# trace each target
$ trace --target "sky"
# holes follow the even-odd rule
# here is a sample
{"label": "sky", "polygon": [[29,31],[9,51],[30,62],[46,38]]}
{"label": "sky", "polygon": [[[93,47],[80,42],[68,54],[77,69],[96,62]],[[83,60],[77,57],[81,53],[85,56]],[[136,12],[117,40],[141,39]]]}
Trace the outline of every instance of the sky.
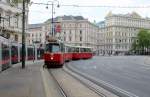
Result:
{"label": "sky", "polygon": [[[81,7],[63,6],[60,5],[64,5],[71,5],[96,6],[141,6],[150,6],[150,0],[58,0],[59,2],[60,6],[58,9],[56,5],[54,6],[55,12],[54,17],[58,16],[69,15],[78,16],[78,15],[82,16],[92,22],[96,21],[97,22],[104,20],[106,15],[111,11],[112,13],[119,14],[123,14],[132,13],[133,11],[136,12],[143,17],[150,17],[150,7],[146,8],[121,8],[115,7],[117,8],[103,7]],[[51,18],[51,5],[48,6],[48,9],[46,9],[46,5],[38,5],[32,4],[30,5],[29,18],[29,23],[32,24],[38,23],[42,23],[48,19]],[[46,3],[49,1],[53,1],[55,0],[31,0],[32,2],[39,3]],[[56,4],[59,3],[55,1],[55,5]],[[51,4],[51,2],[48,3]]]}

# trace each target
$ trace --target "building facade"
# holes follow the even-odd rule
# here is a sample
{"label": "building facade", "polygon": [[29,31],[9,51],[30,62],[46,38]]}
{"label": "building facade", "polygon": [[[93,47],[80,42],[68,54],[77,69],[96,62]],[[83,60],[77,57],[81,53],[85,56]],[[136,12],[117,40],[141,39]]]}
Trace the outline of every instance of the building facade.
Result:
{"label": "building facade", "polygon": [[[92,23],[87,20],[89,19],[86,19],[81,16],[59,16],[54,19],[54,24],[56,28],[58,24],[59,25],[61,26],[61,30],[60,32],[56,32],[55,30],[55,36],[62,40],[63,41],[67,44],[69,44],[79,46],[86,46],[94,48],[95,51],[97,48],[97,40],[96,36],[97,38],[98,28],[99,30],[98,26],[97,26]],[[44,30],[45,30],[44,32],[48,34],[46,35],[51,35],[52,31],[51,28],[52,26],[50,22],[51,22],[51,20],[47,20],[44,25]],[[55,27],[54,29],[56,29]]]}
{"label": "building facade", "polygon": [[148,18],[143,18],[135,12],[130,13],[126,14],[112,14],[112,12],[108,12],[110,13],[105,17],[105,21],[103,22],[98,23],[99,29],[98,37],[99,37],[98,41],[98,45],[99,53],[104,54],[124,54],[128,52],[131,48],[132,44],[134,41],[140,29],[150,29],[150,19]]}
{"label": "building facade", "polygon": [[[16,4],[11,1],[13,0],[0,0],[0,35],[8,39],[10,39],[13,43],[14,41],[17,42],[21,43],[22,41],[22,5],[20,4]],[[28,9],[26,6],[26,26],[28,22]]]}
{"label": "building facade", "polygon": [[45,40],[46,35],[45,37],[46,33],[44,32],[43,25],[45,24],[41,23],[39,24],[32,24],[28,25],[28,31],[29,35],[28,40],[29,38],[28,43],[30,44],[37,43],[44,44],[46,39]]}

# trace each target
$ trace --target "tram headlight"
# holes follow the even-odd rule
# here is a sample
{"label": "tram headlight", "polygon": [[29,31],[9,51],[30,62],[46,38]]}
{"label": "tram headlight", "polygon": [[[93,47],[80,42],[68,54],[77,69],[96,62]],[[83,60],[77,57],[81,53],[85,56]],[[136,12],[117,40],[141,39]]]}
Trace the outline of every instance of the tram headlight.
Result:
{"label": "tram headlight", "polygon": [[53,57],[51,57],[51,60],[53,60]]}

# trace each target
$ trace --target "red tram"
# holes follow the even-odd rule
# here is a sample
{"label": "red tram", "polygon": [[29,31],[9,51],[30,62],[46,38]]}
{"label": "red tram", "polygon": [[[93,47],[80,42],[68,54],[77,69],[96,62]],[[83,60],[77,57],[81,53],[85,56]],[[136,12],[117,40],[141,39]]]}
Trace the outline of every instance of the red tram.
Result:
{"label": "red tram", "polygon": [[[15,64],[22,61],[22,45],[14,41],[13,42],[8,39],[4,38],[5,37],[0,36],[0,72],[3,71],[12,66],[12,64]],[[44,51],[44,45],[43,47],[40,43],[39,45],[34,45],[36,46],[31,45],[27,45],[25,49],[26,49],[25,58],[27,60],[38,60],[43,59]]]}
{"label": "red tram", "polygon": [[62,42],[58,40],[49,40],[46,44],[46,50],[45,48],[44,58],[45,64],[48,68],[53,67],[62,67],[65,62],[67,61],[76,60],[83,59],[87,59],[92,58],[93,54],[92,52],[92,48],[88,47],[78,46],[74,46],[64,45],[63,42]]}
{"label": "red tram", "polygon": [[58,40],[50,40],[47,44],[46,42],[46,46],[44,56],[45,65],[49,68],[50,67],[61,66],[59,67],[63,66],[65,60],[64,59],[64,53],[63,55],[64,49],[63,44],[59,42],[56,41]]}
{"label": "red tram", "polygon": [[0,71],[4,70],[10,67],[10,61],[11,63],[10,56],[10,50],[9,41],[6,39],[2,37],[0,37]]}

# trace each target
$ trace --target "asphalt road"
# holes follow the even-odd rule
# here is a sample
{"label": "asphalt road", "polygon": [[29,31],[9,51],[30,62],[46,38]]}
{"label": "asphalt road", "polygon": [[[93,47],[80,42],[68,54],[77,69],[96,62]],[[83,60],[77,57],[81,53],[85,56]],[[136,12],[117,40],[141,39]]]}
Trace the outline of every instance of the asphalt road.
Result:
{"label": "asphalt road", "polygon": [[145,57],[141,56],[127,56],[103,57],[99,56],[101,57],[94,57],[93,59],[87,60],[74,61],[69,64],[81,71],[96,78],[97,78],[110,84],[117,87],[134,94],[140,97],[150,97],[150,65],[144,63],[145,59]]}

